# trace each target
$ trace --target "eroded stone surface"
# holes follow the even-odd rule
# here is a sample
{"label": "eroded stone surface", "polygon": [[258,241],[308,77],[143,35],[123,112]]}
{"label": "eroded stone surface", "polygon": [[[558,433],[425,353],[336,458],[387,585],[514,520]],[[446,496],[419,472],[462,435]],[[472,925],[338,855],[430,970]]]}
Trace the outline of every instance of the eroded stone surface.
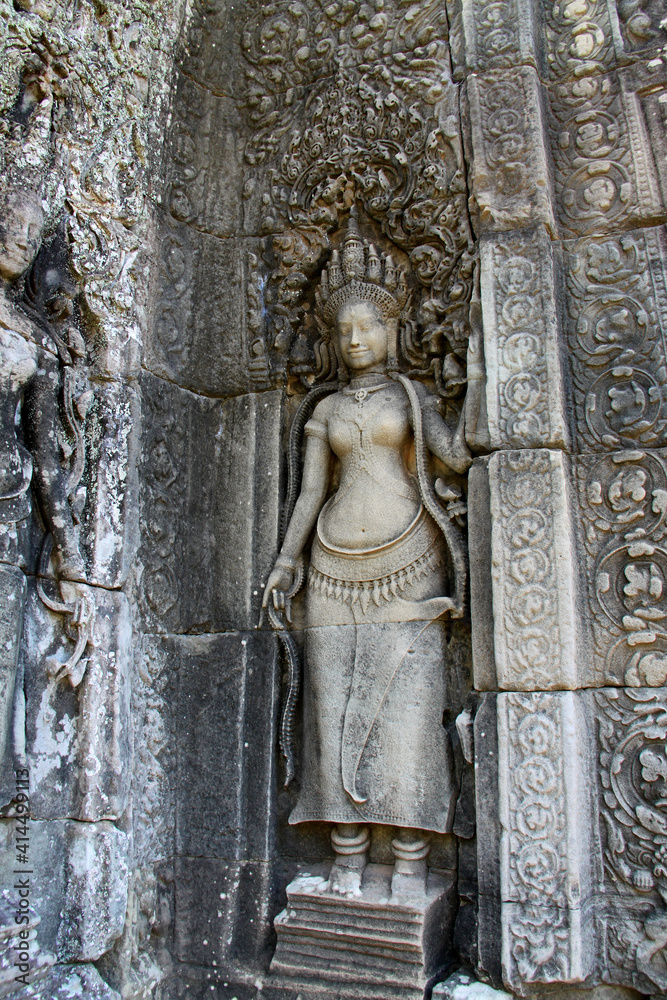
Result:
{"label": "eroded stone surface", "polygon": [[[127,901],[128,870],[130,858],[128,837],[110,822],[82,823],[69,820],[35,821],[29,823],[31,867],[23,877],[30,881],[30,904],[40,919],[37,929],[37,938],[41,951],[54,954],[60,961],[89,961],[99,959],[122,933]],[[19,889],[14,888],[17,878],[14,872],[16,865],[15,820],[2,820],[1,829],[2,839],[0,869],[3,885],[8,887],[9,902],[16,905]]]}
{"label": "eroded stone surface", "polygon": [[[72,5],[55,0],[0,0],[0,92],[1,451],[7,488],[0,498],[4,766],[11,765],[10,748],[30,766],[39,945],[67,961],[99,961],[108,989],[90,965],[60,967],[30,993],[33,997],[307,999],[314,982],[268,978],[272,923],[299,860],[332,860],[328,826],[285,829],[299,790],[275,790],[286,774],[275,762],[280,679],[274,638],[257,626],[261,595],[278,547],[287,430],[308,385],[333,374],[337,363],[316,319],[315,290],[356,204],[365,234],[409,276],[398,338],[406,369],[427,371],[452,427],[465,403],[468,443],[478,457],[468,480],[439,486],[450,517],[461,520],[468,488],[474,676],[483,701],[467,700],[468,622],[443,627],[452,706],[442,718],[454,745],[455,829],[432,847],[431,864],[457,876],[461,901],[454,944],[494,985],[519,995],[620,1000],[665,993],[665,693],[667,678],[665,406],[667,119],[664,9],[659,0],[563,2],[454,0],[230,4],[216,0]],[[58,603],[79,592],[94,599],[94,642],[58,684],[48,679],[84,632],[83,601],[49,612],[34,590],[44,527],[55,542],[45,592]],[[372,844],[372,863],[389,863],[395,831],[388,827]],[[450,980],[440,994],[489,988]],[[54,268],[63,279],[57,297],[44,297]],[[29,400],[41,377],[42,420]],[[379,999],[384,986],[369,981],[361,995]],[[461,714],[476,714],[474,747]],[[22,615],[24,662],[17,662]]]}
{"label": "eroded stone surface", "polygon": [[27,625],[25,632],[26,752],[30,775],[32,813],[38,819],[74,818],[84,820],[119,819],[127,808],[130,778],[131,743],[129,686],[132,666],[132,645],[130,611],[127,599],[122,593],[87,587],[80,588],[82,593],[91,595],[95,609],[91,638],[83,654],[85,669],[82,680],[75,688],[68,678],[58,679],[57,671],[73,653],[73,643],[64,630],[63,616],[48,611],[37,594],[35,584],[31,580],[27,603]]}
{"label": "eroded stone surface", "polygon": [[19,989],[13,996],[18,1000],[120,1000],[120,994],[109,988],[93,965],[78,965],[60,965],[55,968],[43,979],[33,985]]}
{"label": "eroded stone surface", "polygon": [[[138,589],[143,621],[149,631],[209,632],[237,627],[252,628],[258,623],[261,593],[276,546],[280,465],[281,401],[277,392],[240,396],[224,401],[197,396],[148,375],[143,382],[143,446],[142,543],[139,555]],[[198,531],[182,531],[183,524],[199,524]]]}

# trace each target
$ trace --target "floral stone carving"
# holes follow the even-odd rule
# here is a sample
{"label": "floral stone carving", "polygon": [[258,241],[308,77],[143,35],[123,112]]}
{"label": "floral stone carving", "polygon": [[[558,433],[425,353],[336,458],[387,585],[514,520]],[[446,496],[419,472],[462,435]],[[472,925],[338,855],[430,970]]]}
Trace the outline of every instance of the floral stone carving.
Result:
{"label": "floral stone carving", "polygon": [[598,727],[601,807],[604,851],[604,878],[609,897],[603,925],[608,963],[607,975],[610,981],[629,983],[642,992],[663,992],[667,984],[664,955],[667,943],[667,825],[665,787],[667,779],[667,759],[665,752],[667,709],[664,690],[634,688],[623,691],[605,690],[594,693]]}

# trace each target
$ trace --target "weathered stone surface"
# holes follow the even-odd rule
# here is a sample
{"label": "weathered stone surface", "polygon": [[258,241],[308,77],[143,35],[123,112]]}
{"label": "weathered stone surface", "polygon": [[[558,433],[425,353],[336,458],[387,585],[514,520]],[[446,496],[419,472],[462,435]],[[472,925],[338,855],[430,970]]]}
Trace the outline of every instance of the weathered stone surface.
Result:
{"label": "weathered stone surface", "polygon": [[[639,225],[648,225],[665,215],[652,150],[639,102],[627,88],[624,76],[613,73],[562,84],[550,91],[550,127],[558,217],[564,235],[582,235],[622,230]],[[597,123],[591,130],[590,121]]]}
{"label": "weathered stone surface", "polygon": [[129,859],[129,837],[109,822],[96,823],[68,823],[65,832],[66,854],[66,892],[57,939],[59,956],[70,960],[87,961],[99,959],[121,934],[125,918],[127,902]]}
{"label": "weathered stone surface", "polygon": [[0,793],[3,803],[10,801],[14,790],[13,716],[15,688],[23,622],[24,607],[27,589],[25,576],[21,570],[7,565],[0,565]]}
{"label": "weathered stone surface", "polygon": [[550,447],[567,448],[569,441],[566,394],[561,364],[556,282],[550,240],[544,228],[540,226],[522,231],[482,238],[480,246],[481,268],[480,278],[487,382],[486,407],[491,448],[529,448]]}
{"label": "weathered stone surface", "polygon": [[501,917],[501,887],[500,846],[501,834],[499,803],[499,770],[497,700],[495,695],[485,694],[481,699],[474,725],[475,775],[477,836],[478,926],[477,935],[478,962],[476,968],[497,988],[502,987],[501,952],[499,944],[502,940]]}
{"label": "weathered stone surface", "polygon": [[67,678],[57,680],[53,673],[72,655],[74,644],[65,631],[66,617],[47,610],[38,595],[32,580],[29,585],[24,642],[26,709],[26,750],[30,776],[32,815],[39,819],[71,818],[85,820],[118,819],[127,808],[130,779],[131,732],[130,727],[130,679],[132,667],[132,644],[130,610],[127,599],[122,593],[77,585],[78,592],[90,596],[95,608],[92,637],[84,652],[85,672],[79,686],[74,688]]}
{"label": "weathered stone surface", "polygon": [[[565,0],[547,6],[528,0],[507,0],[490,8],[480,0],[462,0],[463,45],[466,65],[470,70],[480,71],[510,68],[517,64],[537,66],[544,79],[575,79],[601,73],[653,52],[658,56],[665,29],[658,24],[657,5],[645,4],[640,8],[628,8],[621,4],[609,5],[602,0],[589,0],[585,5],[573,7]],[[451,3],[450,24],[456,24],[457,5]]]}
{"label": "weathered stone surface", "polygon": [[498,763],[501,835],[500,853],[504,970],[505,981],[523,993],[531,982],[584,981],[592,970],[594,957],[592,911],[586,907],[594,890],[594,872],[591,867],[592,822],[591,793],[588,783],[588,728],[580,700],[572,692],[548,693],[498,694]]}
{"label": "weathered stone surface", "polygon": [[[244,183],[243,134],[243,120],[236,104],[227,97],[214,94],[200,86],[191,77],[180,76],[173,100],[173,119],[166,145],[167,161],[165,192],[161,199],[163,206],[175,220],[219,237],[238,236],[243,232],[243,187]],[[225,170],[215,168],[220,162],[225,164]]]}
{"label": "weathered stone surface", "polygon": [[[538,983],[585,982],[594,969],[598,948],[595,898],[599,889],[599,868],[591,848],[598,841],[593,811],[594,793],[590,785],[593,727],[588,708],[589,692],[538,692],[489,695],[476,724],[478,807],[487,806],[478,833],[480,872],[480,965],[499,987],[496,936],[502,934],[502,982],[520,996],[534,991]],[[489,815],[494,794],[499,798],[498,820]],[[497,712],[497,764],[495,756],[494,716]]]}
{"label": "weathered stone surface", "polygon": [[[26,243],[45,252],[59,232],[68,283],[39,316],[63,336],[62,358],[49,369],[62,391],[67,367],[78,391],[51,398],[50,448],[33,448],[33,518],[25,453],[17,490],[1,497],[0,594],[37,572],[43,520],[55,538],[53,565],[75,575],[38,494],[42,472],[58,478],[63,509],[85,500],[76,539],[98,615],[96,641],[78,688],[47,681],[48,658],[72,652],[63,616],[47,613],[29,582],[24,631],[27,752],[36,818],[31,825],[40,943],[67,961],[96,960],[109,990],[89,965],[61,968],[29,994],[35,998],[289,1000],[386,1000],[386,984],[374,980],[359,988],[265,976],[273,946],[271,923],[298,862],[331,861],[330,824],[286,828],[300,789],[276,790],[277,675],[274,638],[256,629],[261,593],[277,550],[284,434],[307,385],[336,372],[333,352],[316,320],[315,288],[355,205],[363,232],[408,273],[397,361],[442,398],[438,404],[454,427],[466,392],[466,433],[477,459],[466,483],[441,485],[450,519],[462,521],[467,491],[475,687],[485,693],[475,719],[475,821],[470,766],[455,758],[455,832],[434,839],[430,862],[458,886],[460,905],[454,939],[460,955],[494,985],[534,999],[634,1000],[665,995],[665,758],[667,619],[665,348],[667,308],[664,223],[667,203],[667,39],[662,0],[498,0],[369,0],[229,3],[211,0],[69,4],[51,0],[0,0],[0,147],[1,328],[18,334],[27,383],[46,334],[29,310],[38,277],[7,270],[11,226],[5,194],[27,192],[47,221]],[[0,637],[6,763],[12,679],[16,675],[15,751],[24,758],[23,665],[14,670],[23,597],[6,604]],[[455,721],[468,699],[468,622],[442,626],[449,697],[443,720],[459,754]],[[4,344],[0,454],[30,444],[28,409]],[[68,496],[78,409],[86,382],[96,394],[85,420],[85,475]],[[395,829],[372,833],[371,864],[390,864]],[[434,994],[461,1000],[488,988],[452,979]],[[142,552],[138,561],[137,461],[142,419]],[[134,668],[130,659],[130,606],[138,632]],[[297,753],[301,736],[300,708],[293,725]],[[80,334],[88,355],[71,354]],[[126,709],[131,668],[133,716]],[[468,117],[465,156],[460,116]]]}
{"label": "weathered stone surface", "polygon": [[120,994],[109,988],[93,965],[77,964],[79,965],[59,965],[50,971],[46,977],[33,985],[22,988],[12,995],[17,1000],[121,1000]]}
{"label": "weathered stone surface", "polygon": [[594,783],[600,797],[599,835],[605,861],[601,877],[604,887],[604,907],[599,924],[599,949],[606,959],[606,974],[610,982],[631,986],[642,992],[664,989],[667,981],[663,962],[667,921],[665,902],[665,805],[664,801],[666,688],[633,687],[624,689],[604,689],[588,692],[588,708],[596,735],[592,765],[598,776]]}
{"label": "weathered stone surface", "polygon": [[494,643],[497,684],[501,689],[542,690],[577,687],[586,682],[588,665],[577,653],[576,584],[576,561],[568,501],[566,460],[560,451],[527,450],[495,453],[489,461],[490,505],[492,529],[492,556]]}
{"label": "weathered stone surface", "polygon": [[664,338],[667,327],[667,252],[664,227],[562,243],[562,252],[567,320],[566,334],[574,391],[573,398],[578,450],[598,452],[625,448],[630,450],[662,447],[667,441],[667,418],[664,399],[666,373],[665,368]]}
{"label": "weathered stone surface", "polygon": [[227,969],[231,978],[235,974],[243,977],[244,970],[259,976],[268,966],[273,948],[273,933],[272,919],[277,910],[272,863],[251,861],[235,862],[209,858],[182,858],[176,862],[175,871],[176,882],[174,919],[175,953],[178,961],[207,967]]}
{"label": "weathered stone surface", "polygon": [[281,980],[311,983],[313,991],[338,990],[354,993],[380,985],[387,997],[421,997],[428,980],[438,973],[446,961],[452,914],[451,900],[453,884],[434,874],[420,893],[397,899],[391,890],[391,867],[367,865],[359,893],[345,897],[328,891],[329,883],[324,875],[302,873],[287,888],[287,907],[274,919],[278,941],[270,972]]}
{"label": "weathered stone surface", "polygon": [[[173,923],[172,887],[174,879],[173,870],[168,862],[161,865],[135,867],[130,877],[125,924],[122,934],[96,964],[105,981],[124,998],[135,1000],[152,1000],[172,961],[169,948]],[[135,854],[133,861],[136,866],[139,860]]]}
{"label": "weathered stone surface", "polygon": [[42,980],[55,961],[55,956],[40,949],[37,939],[37,928],[41,919],[28,906],[27,910],[19,910],[21,899],[16,897],[18,891],[4,888],[0,900],[0,996],[4,997],[21,989],[21,981],[32,984]]}
{"label": "weathered stone surface", "polygon": [[88,493],[87,503],[82,516],[81,548],[88,565],[86,579],[90,584],[116,589],[124,584],[135,558],[139,539],[137,466],[140,440],[140,406],[137,390],[118,383],[107,383],[95,386],[95,402],[88,417],[88,473],[84,475]]}
{"label": "weathered stone surface", "polygon": [[591,635],[592,665],[597,683],[661,688],[667,681],[667,633],[664,623],[667,618],[664,583],[667,567],[664,549],[663,498],[667,497],[667,474],[664,451],[627,450],[601,456],[579,456],[573,467],[583,580],[582,609]]}
{"label": "weathered stone surface", "polygon": [[464,972],[456,972],[443,982],[436,985],[433,989],[432,996],[438,998],[445,998],[445,1000],[506,1000],[510,995],[499,990],[495,990],[486,983],[477,981],[474,977]]}
{"label": "weathered stone surface", "polygon": [[511,230],[542,222],[553,235],[556,229],[553,205],[551,156],[545,143],[546,125],[543,107],[544,99],[536,72],[530,67],[520,67],[515,70],[479,77],[472,75],[466,81],[471,147],[470,151],[473,204],[477,216],[476,227],[480,232]]}
{"label": "weathered stone surface", "polygon": [[[89,961],[98,959],[122,932],[127,902],[129,851],[129,837],[109,822],[83,823],[67,820],[29,822],[29,856],[31,864],[26,876],[16,876],[15,819],[1,822],[0,874],[3,886],[14,886],[18,877],[29,879],[30,904],[41,919],[36,932],[41,951],[53,953],[61,961]],[[16,903],[18,888],[9,889],[9,902]]]}
{"label": "weathered stone surface", "polygon": [[[628,450],[605,455],[580,455],[569,461],[552,452],[553,473],[535,474],[546,453],[499,453],[489,461],[489,487],[485,473],[487,462],[478,463],[471,480],[471,525],[482,524],[491,509],[493,585],[489,593],[488,553],[482,535],[470,547],[477,566],[471,577],[476,686],[487,691],[497,686],[520,690],[586,686],[591,683],[662,687],[667,676],[664,664],[667,640],[663,623],[667,615],[664,599],[667,566],[663,549],[663,494],[667,494],[667,476],[663,451]],[[532,528],[526,535],[520,529],[530,521]]]}
{"label": "weathered stone surface", "polygon": [[235,395],[255,389],[251,363],[258,358],[251,347],[256,335],[248,327],[249,316],[245,291],[251,279],[253,265],[261,251],[260,241],[247,239],[217,239],[161,215],[157,235],[160,251],[160,263],[155,292],[160,304],[153,317],[145,351],[145,365],[158,376],[205,395],[216,396]]}
{"label": "weathered stone surface", "polygon": [[[193,395],[151,375],[143,378],[143,443],[142,542],[139,558],[138,589],[145,626],[149,631],[202,632],[254,627],[258,622],[262,590],[277,545],[281,418],[281,400],[278,392],[241,396],[222,401]],[[200,528],[182,530],[186,524]]]}
{"label": "weathered stone surface", "polygon": [[481,0],[462,0],[460,6],[466,68],[472,71],[483,72],[489,70],[506,69],[518,63],[535,66],[540,44],[539,10],[532,0],[507,0],[499,7],[491,9]]}
{"label": "weathered stone surface", "polygon": [[[176,854],[193,857],[222,857],[230,860],[248,858],[265,861],[270,860],[273,835],[271,819],[275,774],[270,752],[275,738],[274,715],[277,696],[275,664],[276,644],[273,636],[260,633],[238,633],[225,635],[169,638],[162,640],[178,678],[178,701],[173,707],[177,732],[181,734],[177,756],[178,800]],[[225,726],[214,726],[212,734],[204,724],[208,718],[225,720]]]}

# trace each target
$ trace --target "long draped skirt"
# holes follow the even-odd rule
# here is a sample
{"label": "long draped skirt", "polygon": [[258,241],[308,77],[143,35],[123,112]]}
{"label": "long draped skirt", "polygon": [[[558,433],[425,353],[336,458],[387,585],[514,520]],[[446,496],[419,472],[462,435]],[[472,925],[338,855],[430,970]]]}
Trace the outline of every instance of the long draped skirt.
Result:
{"label": "long draped skirt", "polygon": [[423,512],[408,535],[399,540],[400,553],[389,544],[376,556],[330,553],[318,537],[313,544],[308,587],[304,679],[304,727],[302,781],[299,799],[289,822],[323,821],[351,823],[370,822],[442,832],[451,830],[454,802],[452,752],[442,719],[446,703],[446,637],[443,622],[419,614],[422,603],[445,592],[443,544],[434,522]]}

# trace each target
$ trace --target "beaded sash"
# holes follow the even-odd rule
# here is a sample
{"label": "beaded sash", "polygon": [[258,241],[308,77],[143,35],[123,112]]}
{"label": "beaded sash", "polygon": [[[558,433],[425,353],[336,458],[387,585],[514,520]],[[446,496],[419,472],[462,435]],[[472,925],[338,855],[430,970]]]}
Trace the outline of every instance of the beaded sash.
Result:
{"label": "beaded sash", "polygon": [[353,605],[359,602],[364,613],[372,600],[379,608],[381,603],[390,601],[417,580],[436,570],[443,563],[442,542],[438,528],[422,507],[408,529],[397,538],[374,548],[363,550],[350,550],[334,547],[323,538],[320,524],[312,547],[308,580],[308,587],[321,595]]}

